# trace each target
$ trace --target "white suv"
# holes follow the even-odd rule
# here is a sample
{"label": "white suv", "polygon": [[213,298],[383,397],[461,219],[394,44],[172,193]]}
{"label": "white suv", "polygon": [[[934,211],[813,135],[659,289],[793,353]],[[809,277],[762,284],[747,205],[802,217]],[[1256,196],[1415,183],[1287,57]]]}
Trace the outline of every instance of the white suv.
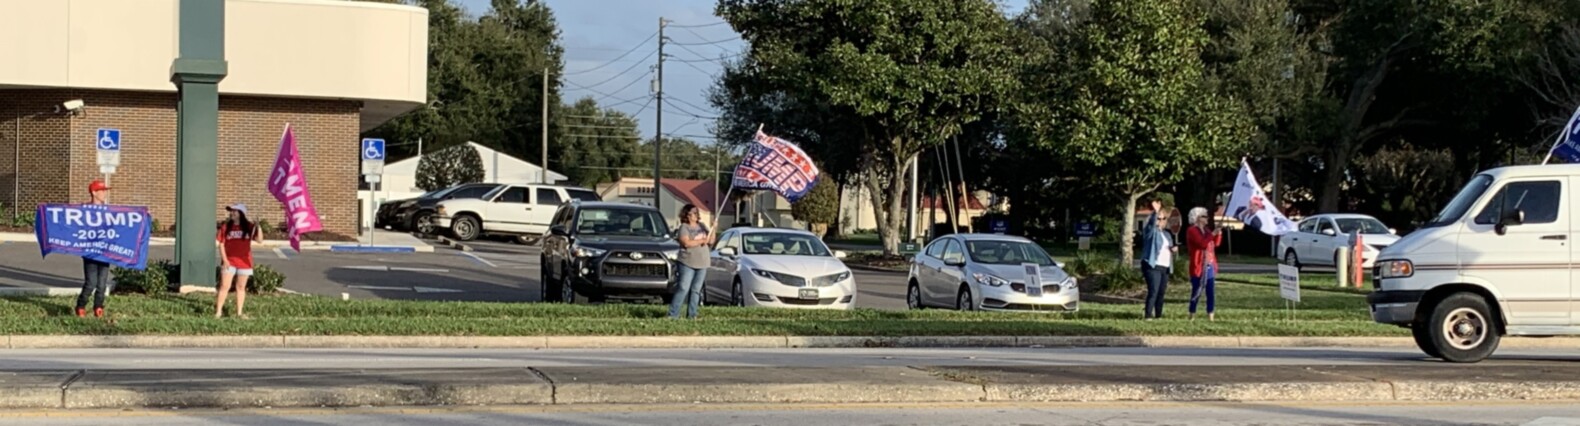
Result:
{"label": "white suv", "polygon": [[440,202],[437,207],[434,225],[436,229],[446,229],[450,235],[461,241],[471,241],[485,234],[504,235],[535,239],[547,233],[549,223],[560,205],[571,200],[592,201],[601,201],[601,197],[593,191],[585,188],[550,185],[503,185],[478,199],[453,199]]}
{"label": "white suv", "polygon": [[1426,354],[1453,362],[1477,362],[1493,354],[1502,336],[1537,336],[1580,335],[1580,275],[1573,274],[1575,264],[1580,264],[1580,251],[1573,250],[1580,211],[1575,209],[1580,181],[1580,165],[1508,166],[1475,175],[1435,219],[1380,252],[1374,272],[1376,290],[1367,298],[1375,321],[1412,328],[1416,343]]}

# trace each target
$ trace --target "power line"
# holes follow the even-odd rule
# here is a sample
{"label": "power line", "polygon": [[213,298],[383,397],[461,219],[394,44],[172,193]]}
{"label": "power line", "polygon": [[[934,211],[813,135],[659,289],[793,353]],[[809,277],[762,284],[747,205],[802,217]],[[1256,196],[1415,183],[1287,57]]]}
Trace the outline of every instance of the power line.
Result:
{"label": "power line", "polygon": [[[683,103],[689,107],[694,108],[701,111],[708,111],[710,108],[704,108],[688,102],[683,99],[677,98],[671,98],[674,100]],[[712,117],[713,119],[717,119],[719,117]],[[689,110],[684,112],[690,112]],[[670,105],[673,106],[673,104]]]}
{"label": "power line", "polygon": [[710,72],[702,69],[694,65],[690,62],[682,62],[687,66],[702,73],[707,76],[717,79],[717,73]]}
{"label": "power line", "polygon": [[[713,117],[703,116],[685,112],[683,111],[678,112],[670,112],[670,113],[683,116],[696,118],[701,119],[715,120],[720,117]],[[675,107],[675,105],[670,105],[671,107]]]}
{"label": "power line", "polygon": [[[600,102],[610,98],[614,97],[616,93],[619,93],[627,89],[651,75],[651,71],[642,75],[623,86],[609,93],[603,95],[605,96],[595,100],[595,102]],[[590,88],[586,90],[592,91]]]}
{"label": "power line", "polygon": [[617,57],[605,63],[593,68],[569,73],[562,74],[562,76],[567,76],[583,74],[603,68],[615,63],[639,49],[648,42],[652,41],[657,35],[656,31],[646,39],[631,48]]}
{"label": "power line", "polygon": [[686,43],[676,42],[672,40],[667,43],[682,46],[704,46],[717,45],[729,42],[738,41],[742,39],[739,37],[731,37],[731,38],[713,41],[693,43]]}
{"label": "power line", "polygon": [[[729,55],[721,56],[717,59],[705,59],[707,55],[702,55],[698,54],[699,58],[693,59],[680,58],[671,56],[669,61],[691,63],[721,63],[729,59],[741,57],[743,53],[738,52]],[[691,52],[695,54],[697,52]]]}
{"label": "power line", "polygon": [[616,79],[635,69],[640,66],[646,61],[652,58],[658,52],[652,52],[640,61],[635,63],[630,67],[601,82],[585,86],[566,81],[565,84],[576,87],[577,88],[591,90],[592,87],[600,86]]}
{"label": "power line", "polygon": [[729,22],[723,21],[720,21],[707,24],[685,25],[677,25],[673,24],[667,25],[668,27],[681,28],[703,28],[729,24]]}
{"label": "power line", "polygon": [[635,129],[635,126],[617,126],[595,125],[571,124],[565,124],[561,127],[574,128],[604,129]]}
{"label": "power line", "polygon": [[644,99],[651,101],[652,97],[647,95],[644,95],[617,103],[602,106],[605,108],[611,108],[619,106],[624,105],[630,104]]}

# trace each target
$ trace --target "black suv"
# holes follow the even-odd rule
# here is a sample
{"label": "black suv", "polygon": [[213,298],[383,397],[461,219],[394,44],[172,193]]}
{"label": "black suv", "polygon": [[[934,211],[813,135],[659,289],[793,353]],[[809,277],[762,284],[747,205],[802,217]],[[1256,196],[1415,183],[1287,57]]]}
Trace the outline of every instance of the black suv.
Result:
{"label": "black suv", "polygon": [[668,226],[661,213],[652,207],[625,203],[572,201],[560,207],[551,222],[549,235],[543,239],[541,265],[542,300],[548,302],[581,303],[603,301],[608,298],[670,300],[675,273],[674,262],[681,248],[670,234]]}
{"label": "black suv", "polygon": [[380,205],[376,212],[377,228],[390,227],[400,231],[410,231],[433,235],[432,222],[437,204],[442,201],[452,199],[480,198],[501,185],[496,183],[469,183],[433,191],[423,194],[416,198],[388,201]]}

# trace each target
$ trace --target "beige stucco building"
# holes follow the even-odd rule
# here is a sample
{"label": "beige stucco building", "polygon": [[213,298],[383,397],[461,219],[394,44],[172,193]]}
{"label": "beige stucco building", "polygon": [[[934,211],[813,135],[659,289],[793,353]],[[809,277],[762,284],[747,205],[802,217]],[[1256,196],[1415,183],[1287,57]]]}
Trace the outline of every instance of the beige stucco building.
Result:
{"label": "beige stucco building", "polygon": [[[426,104],[428,16],[425,8],[338,0],[226,0],[225,54],[229,73],[220,84],[218,195],[222,203],[246,202],[257,217],[277,224],[282,216],[278,203],[266,192],[265,181],[285,124],[293,124],[314,200],[328,231],[353,235],[357,230],[358,142],[360,133]],[[177,54],[177,0],[0,0],[0,63],[0,202],[27,211],[39,203],[85,201],[87,183],[100,177],[93,142],[97,128],[121,129],[121,165],[111,178],[113,204],[146,205],[165,228],[174,221],[176,192],[176,95],[169,70]],[[57,108],[70,100],[84,104],[75,113]]]}

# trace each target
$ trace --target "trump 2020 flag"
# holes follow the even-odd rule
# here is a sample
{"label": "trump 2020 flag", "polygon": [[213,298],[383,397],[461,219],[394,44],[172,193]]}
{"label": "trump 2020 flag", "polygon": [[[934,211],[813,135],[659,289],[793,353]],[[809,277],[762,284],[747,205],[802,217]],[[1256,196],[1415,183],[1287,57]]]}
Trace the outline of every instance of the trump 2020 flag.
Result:
{"label": "trump 2020 flag", "polygon": [[1296,231],[1298,227],[1268,201],[1264,192],[1254,176],[1248,164],[1242,161],[1242,167],[1236,181],[1227,208],[1227,212],[1250,228],[1254,228],[1267,235],[1280,236]]}
{"label": "trump 2020 flag", "polygon": [[1546,158],[1543,163],[1544,164],[1555,155],[1563,159],[1568,163],[1580,163],[1580,110],[1577,110],[1560,135],[1557,141]]}
{"label": "trump 2020 flag", "polygon": [[805,196],[817,182],[820,172],[806,153],[794,143],[765,134],[759,130],[752,143],[746,149],[741,162],[734,172],[732,183],[733,187],[747,189],[771,190],[793,203]]}
{"label": "trump 2020 flag", "polygon": [[283,205],[289,229],[289,240],[292,248],[300,252],[300,234],[322,230],[322,225],[311,198],[301,160],[292,128],[287,123],[281,142],[281,146],[267,185],[270,193]]}

